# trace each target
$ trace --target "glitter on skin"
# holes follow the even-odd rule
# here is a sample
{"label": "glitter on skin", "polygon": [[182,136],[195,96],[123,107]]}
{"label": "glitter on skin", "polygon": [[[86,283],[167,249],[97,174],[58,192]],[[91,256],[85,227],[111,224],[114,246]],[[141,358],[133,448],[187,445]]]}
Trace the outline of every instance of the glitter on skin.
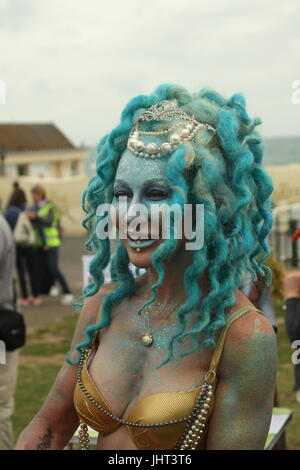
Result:
{"label": "glitter on skin", "polygon": [[[254,318],[249,315],[242,326],[232,325],[229,335],[231,337],[230,348],[225,348],[223,354],[224,358],[222,368],[222,374],[216,391],[215,412],[211,420],[210,426],[213,432],[208,435],[207,449],[216,448],[216,441],[219,449],[262,449],[264,445],[264,440],[270,424],[276,377],[276,337],[272,327],[265,318]],[[230,428],[230,432],[226,433],[226,423],[234,422],[236,426]],[[238,337],[234,338],[234,330],[238,331]],[[264,399],[262,402],[262,389],[264,394]]]}
{"label": "glitter on skin", "polygon": [[128,197],[128,201],[123,202],[119,201],[117,197],[114,197],[112,203],[117,211],[121,211],[121,215],[128,210],[128,206],[134,204],[144,204],[150,214],[152,204],[156,205],[161,203],[170,205],[172,200],[168,197],[158,200],[151,200],[147,195],[143,189],[143,183],[152,180],[157,180],[157,184],[152,184],[153,188],[165,191],[170,191],[170,186],[165,178],[167,167],[167,159],[147,160],[134,156],[128,149],[123,154],[118,166],[115,178],[116,181],[121,180],[127,183],[127,188],[123,185],[115,183],[114,188],[117,189],[123,189],[127,191],[130,189],[131,193],[131,198]]}
{"label": "glitter on skin", "polygon": [[[252,448],[262,448],[261,436],[265,434],[264,426],[269,423],[269,414],[272,390],[270,383],[274,382],[273,339],[269,342],[263,338],[263,325],[257,317],[253,323],[249,340],[249,331],[245,333],[247,341],[237,338],[229,341],[232,349],[222,369],[222,377],[218,384],[214,414],[217,418],[209,424],[213,434],[207,448],[229,448],[241,439],[241,443],[237,443],[237,448],[242,448],[246,442]],[[130,320],[135,327],[132,341],[130,333],[123,337],[119,331],[112,333],[113,324],[110,325],[109,344],[106,344],[105,353],[102,357],[103,365],[108,358],[115,357],[114,364],[118,374],[119,385],[118,390],[111,389],[111,402],[120,403],[119,391],[122,390],[122,401],[130,397],[129,410],[144,393],[148,395],[164,390],[174,391],[193,388],[202,384],[200,371],[199,382],[186,387],[178,380],[184,372],[185,357],[178,360],[179,352],[191,347],[191,338],[185,338],[182,344],[174,342],[174,357],[164,368],[157,370],[157,365],[165,355],[168,335],[171,335],[174,324],[167,325],[166,316],[159,327],[159,317],[153,304],[148,312],[152,322],[151,327],[154,338],[153,346],[147,349],[138,342],[137,332],[145,330],[144,317],[131,316]],[[131,191],[130,203],[142,203],[149,207],[160,202],[149,200],[141,189],[146,180],[156,178],[160,181],[164,176],[166,169],[166,160],[145,161],[145,159],[139,159],[126,150],[122,156],[117,171],[116,179],[125,180]],[[265,409],[259,403],[258,411],[252,407],[261,399],[261,389],[256,391],[256,384],[265,384],[259,376],[260,372],[266,370],[266,364],[259,358],[263,350],[262,343],[266,345],[266,357],[270,358],[269,368],[265,381],[269,400],[263,400]],[[200,362],[203,368],[203,351],[189,355],[189,367],[192,371]],[[110,371],[106,384],[116,383]],[[263,420],[258,433],[257,428],[259,420]],[[122,321],[128,326],[127,322],[129,318],[125,316]],[[128,210],[128,201],[123,209]],[[114,204],[120,203],[114,198]],[[230,425],[235,422],[235,429]],[[169,200],[164,199],[164,204]],[[240,432],[245,429],[245,434]],[[241,410],[239,403],[243,405]]]}

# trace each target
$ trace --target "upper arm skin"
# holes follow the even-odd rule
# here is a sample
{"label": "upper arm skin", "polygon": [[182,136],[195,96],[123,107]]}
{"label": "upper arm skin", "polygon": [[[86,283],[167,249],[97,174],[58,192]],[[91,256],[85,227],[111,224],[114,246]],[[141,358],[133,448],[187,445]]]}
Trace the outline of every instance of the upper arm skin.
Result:
{"label": "upper arm skin", "polygon": [[271,325],[261,314],[252,311],[233,322],[229,329],[219,367],[219,377],[216,387],[214,408],[209,423],[206,445],[206,449],[243,450],[263,449],[264,447],[270,424],[272,412],[276,380],[277,358],[277,345],[276,336]]}

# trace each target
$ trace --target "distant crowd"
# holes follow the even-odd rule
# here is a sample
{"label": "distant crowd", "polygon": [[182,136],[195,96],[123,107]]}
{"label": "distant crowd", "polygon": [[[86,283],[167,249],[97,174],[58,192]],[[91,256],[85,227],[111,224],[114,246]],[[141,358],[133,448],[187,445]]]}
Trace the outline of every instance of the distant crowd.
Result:
{"label": "distant crowd", "polygon": [[15,182],[5,210],[3,214],[11,229],[16,249],[16,265],[18,276],[20,297],[18,303],[24,306],[41,304],[41,294],[58,295],[60,291],[62,295],[62,304],[69,305],[75,300],[65,277],[59,269],[59,248],[62,237],[62,231],[59,212],[54,203],[47,199],[45,188],[40,185],[35,185],[31,190],[32,204],[28,204],[25,193],[19,186],[18,182]]}

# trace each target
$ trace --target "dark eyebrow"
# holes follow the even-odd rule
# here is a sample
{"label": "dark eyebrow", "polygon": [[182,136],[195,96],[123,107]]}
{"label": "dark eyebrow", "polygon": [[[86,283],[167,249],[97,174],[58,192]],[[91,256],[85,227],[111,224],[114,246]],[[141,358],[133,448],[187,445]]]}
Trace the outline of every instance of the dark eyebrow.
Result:
{"label": "dark eyebrow", "polygon": [[[170,185],[169,183],[166,179],[162,178],[154,178],[144,182],[142,186],[143,188],[151,184],[155,185],[156,184],[162,185],[162,184],[168,187],[169,189]],[[114,183],[114,185],[120,184],[121,185],[128,186],[126,187],[130,188],[130,185],[125,180],[121,179],[116,179]]]}
{"label": "dark eyebrow", "polygon": [[144,182],[143,187],[153,184],[153,185],[157,184],[159,185],[163,185],[169,187],[170,185],[168,181],[166,179],[162,178],[153,178],[155,179],[146,180],[148,181]]}

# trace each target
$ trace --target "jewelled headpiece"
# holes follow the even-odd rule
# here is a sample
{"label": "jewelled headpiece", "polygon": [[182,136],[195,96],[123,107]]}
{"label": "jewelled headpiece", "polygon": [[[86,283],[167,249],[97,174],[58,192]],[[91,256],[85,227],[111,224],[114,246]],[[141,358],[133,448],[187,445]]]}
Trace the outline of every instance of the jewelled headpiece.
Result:
{"label": "jewelled headpiece", "polygon": [[[142,112],[129,136],[127,147],[135,156],[146,158],[158,158],[169,154],[174,151],[177,147],[192,139],[200,128],[205,128],[215,134],[215,129],[207,123],[201,123],[196,120],[193,115],[189,115],[170,101],[165,100],[155,104],[148,109]],[[144,121],[177,121],[181,121],[167,129],[160,131],[143,131],[139,129],[139,124]],[[153,142],[146,144],[140,138],[141,135],[163,135],[166,134],[171,134],[168,140],[159,146]]]}

